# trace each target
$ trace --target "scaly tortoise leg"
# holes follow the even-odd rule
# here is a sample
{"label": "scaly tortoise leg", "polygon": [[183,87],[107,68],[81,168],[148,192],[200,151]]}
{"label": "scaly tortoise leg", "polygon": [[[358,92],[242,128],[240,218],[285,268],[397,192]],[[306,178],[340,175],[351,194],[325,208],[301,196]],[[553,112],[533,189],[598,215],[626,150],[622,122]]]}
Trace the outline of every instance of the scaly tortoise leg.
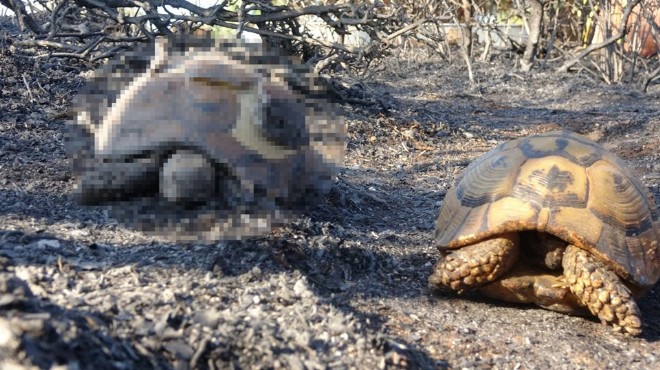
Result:
{"label": "scaly tortoise leg", "polygon": [[447,287],[455,291],[461,292],[465,290],[476,288],[497,279],[513,266],[519,256],[519,238],[517,233],[510,233],[486,240],[482,242],[467,246],[451,252],[442,260],[437,263],[429,279],[429,283],[432,288],[440,289]]}
{"label": "scaly tortoise leg", "polygon": [[591,313],[599,318],[601,322],[613,325],[617,329],[622,330],[633,335],[641,334],[641,322],[639,309],[629,290],[615,273],[604,263],[595,259],[590,253],[570,244],[566,249],[562,262],[565,276],[570,289],[582,304],[589,309]]}
{"label": "scaly tortoise leg", "polygon": [[553,274],[543,270],[526,266],[514,266],[511,270],[495,281],[478,288],[480,293],[488,297],[514,303],[528,304],[532,303],[549,310],[568,314],[589,316],[590,312],[578,301],[576,296],[571,292],[563,275]]}
{"label": "scaly tortoise leg", "polygon": [[162,196],[172,203],[187,204],[199,202],[203,202],[214,195],[217,187],[216,180],[216,171],[214,167],[203,155],[190,151],[180,151],[171,155],[165,162],[161,171],[160,180],[160,191]]}

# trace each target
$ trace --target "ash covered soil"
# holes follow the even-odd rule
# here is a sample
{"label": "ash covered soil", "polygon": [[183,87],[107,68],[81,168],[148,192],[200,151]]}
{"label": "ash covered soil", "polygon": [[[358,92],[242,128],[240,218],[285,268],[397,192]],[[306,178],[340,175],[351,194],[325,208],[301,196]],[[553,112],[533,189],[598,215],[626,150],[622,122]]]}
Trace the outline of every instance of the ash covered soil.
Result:
{"label": "ash covered soil", "polygon": [[632,87],[603,85],[580,75],[556,75],[545,71],[529,75],[512,72],[514,60],[502,53],[493,64],[474,62],[476,84],[470,84],[462,62],[415,56],[389,59],[381,72],[352,86],[351,92],[376,104],[343,104],[349,135],[346,162],[330,195],[298,220],[263,237],[212,245],[180,245],[157,240],[120,225],[101,208],[81,208],[69,198],[73,179],[62,146],[64,120],[72,97],[83,84],[87,65],[73,61],[50,61],[13,47],[10,35],[0,36],[0,368],[160,369],[281,368],[291,369],[462,368],[648,369],[660,365],[660,286],[638,301],[644,317],[643,335],[637,339],[618,334],[593,319],[569,316],[530,306],[506,304],[474,296],[434,295],[426,287],[427,278],[439,255],[432,242],[434,221],[446,191],[469,162],[497,144],[517,137],[563,127],[586,135],[622,157],[660,201],[660,85],[652,85],[646,95]]}

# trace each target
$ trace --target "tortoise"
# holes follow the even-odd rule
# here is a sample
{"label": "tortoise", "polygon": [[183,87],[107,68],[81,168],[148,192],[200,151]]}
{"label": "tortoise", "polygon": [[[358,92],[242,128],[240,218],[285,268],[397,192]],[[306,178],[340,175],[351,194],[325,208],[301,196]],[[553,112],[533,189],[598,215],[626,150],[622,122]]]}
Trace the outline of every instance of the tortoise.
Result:
{"label": "tortoise", "polygon": [[594,315],[620,332],[637,335],[641,332],[641,316],[635,299],[653,287],[660,275],[660,219],[658,209],[650,192],[631,172],[620,158],[583,136],[566,129],[521,138],[501,144],[477,159],[465,169],[459,182],[447,192],[436,222],[435,240],[443,256],[434,267],[428,284],[433,290],[462,292],[472,290],[489,297],[516,303],[532,303],[551,310],[576,315]]}
{"label": "tortoise", "polygon": [[345,132],[343,121],[326,98],[327,90],[306,66],[261,45],[192,35],[174,35],[157,39],[153,43],[121,56],[94,73],[74,101],[76,116],[68,125],[65,146],[72,163],[75,182],[73,196],[86,205],[109,205],[112,216],[142,231],[180,241],[209,241],[239,239],[264,233],[304,209],[315,204],[315,200],[329,191],[343,156]]}

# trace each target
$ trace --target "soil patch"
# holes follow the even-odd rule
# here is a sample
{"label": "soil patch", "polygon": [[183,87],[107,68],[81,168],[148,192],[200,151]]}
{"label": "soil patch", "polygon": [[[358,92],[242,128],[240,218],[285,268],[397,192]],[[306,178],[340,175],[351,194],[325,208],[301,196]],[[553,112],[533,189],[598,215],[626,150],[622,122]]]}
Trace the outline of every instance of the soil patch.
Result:
{"label": "soil patch", "polygon": [[353,87],[379,99],[376,105],[343,105],[349,133],[347,160],[330,195],[309,213],[261,238],[213,245],[177,245],[156,240],[121,226],[100,208],[82,208],[70,200],[71,174],[62,146],[63,122],[73,94],[83,85],[87,66],[73,62],[51,62],[25,55],[11,46],[9,35],[0,35],[0,348],[0,367],[18,366],[48,368],[56,365],[87,369],[283,368],[294,369],[354,368],[653,368],[660,362],[660,288],[655,289],[639,302],[644,318],[644,334],[638,338],[624,337],[591,319],[568,316],[530,306],[510,305],[473,296],[432,295],[425,283],[438,254],[432,243],[433,223],[446,191],[469,162],[504,140],[561,127],[585,134],[622,157],[660,202],[660,85],[653,85],[645,95],[628,86],[607,86],[580,76],[538,72],[527,75],[512,72],[514,62],[501,55],[495,63],[475,63],[476,85],[470,85],[463,63],[432,58],[392,58],[381,72]]}

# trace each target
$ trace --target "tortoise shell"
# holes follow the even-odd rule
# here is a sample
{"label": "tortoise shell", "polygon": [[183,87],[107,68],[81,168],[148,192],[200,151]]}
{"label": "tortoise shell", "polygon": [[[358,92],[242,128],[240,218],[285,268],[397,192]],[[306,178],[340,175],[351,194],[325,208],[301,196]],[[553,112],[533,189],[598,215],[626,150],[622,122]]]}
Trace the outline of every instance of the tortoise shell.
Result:
{"label": "tortoise shell", "polygon": [[[286,221],[329,191],[343,157],[345,132],[343,121],[326,98],[327,90],[309,68],[260,45],[231,40],[173,35],[121,56],[94,74],[75,100],[76,118],[70,122],[65,142],[76,179],[73,194],[87,204],[124,203],[116,206],[110,204],[113,216],[143,231],[176,240],[205,241],[241,238],[261,234]],[[179,151],[193,152],[202,156],[217,169],[217,176],[223,180],[222,191],[201,204],[180,206],[165,200],[158,193],[158,178],[166,160]]]}
{"label": "tortoise shell", "polygon": [[621,159],[590,140],[573,132],[560,130],[522,138],[501,144],[476,160],[466,168],[458,184],[448,192],[436,223],[436,241],[440,249],[455,249],[506,232],[535,230],[549,233],[591,253],[606,262],[622,277],[641,288],[651,288],[658,280],[660,273],[660,214],[652,196],[646,187],[634,177]]}

